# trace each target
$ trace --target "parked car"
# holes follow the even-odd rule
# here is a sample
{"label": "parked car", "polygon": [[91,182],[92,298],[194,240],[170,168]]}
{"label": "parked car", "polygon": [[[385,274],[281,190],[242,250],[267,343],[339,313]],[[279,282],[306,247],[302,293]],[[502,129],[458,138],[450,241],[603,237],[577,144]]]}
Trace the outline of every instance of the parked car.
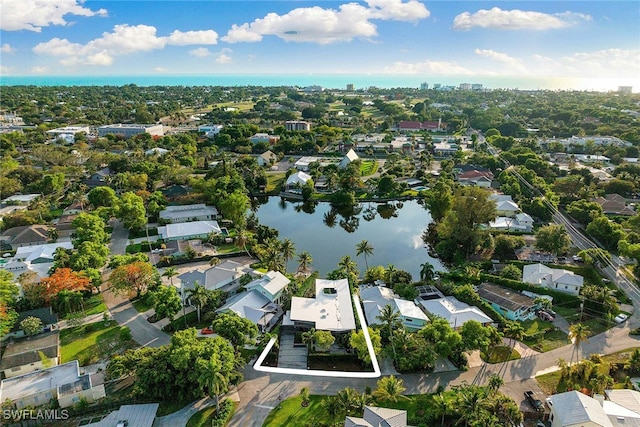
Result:
{"label": "parked car", "polygon": [[553,321],[553,318],[548,312],[541,310],[538,312],[538,316],[541,320],[545,321],[549,321],[549,322]]}
{"label": "parked car", "polygon": [[615,322],[619,324],[624,322],[624,321],[628,319],[628,315],[627,315],[623,313],[619,313],[614,319]]}
{"label": "parked car", "polygon": [[540,412],[544,411],[544,405],[541,400],[536,398],[535,395],[533,391],[528,390],[524,392],[525,397],[526,399],[529,403],[536,411]]}
{"label": "parked car", "polygon": [[545,308],[541,310],[548,314],[553,318],[555,319],[555,318],[557,314],[556,312],[549,308]]}
{"label": "parked car", "polygon": [[212,334],[214,333],[213,329],[209,328],[210,327],[206,327],[201,330],[201,334],[206,335]]}

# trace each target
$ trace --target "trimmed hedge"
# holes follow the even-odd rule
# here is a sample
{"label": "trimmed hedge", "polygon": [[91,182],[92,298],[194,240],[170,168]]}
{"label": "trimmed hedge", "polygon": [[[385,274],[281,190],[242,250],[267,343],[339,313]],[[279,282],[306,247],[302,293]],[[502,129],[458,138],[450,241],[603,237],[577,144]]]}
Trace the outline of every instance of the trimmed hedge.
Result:
{"label": "trimmed hedge", "polygon": [[580,307],[580,301],[579,297],[543,287],[541,287],[497,276],[481,273],[480,277],[482,281],[486,281],[515,290],[520,291],[524,290],[543,295],[548,295],[553,297],[554,303],[559,304],[559,303],[567,307]]}
{"label": "trimmed hedge", "polygon": [[227,425],[233,414],[235,409],[235,403],[229,399],[225,399],[224,401],[220,403],[220,409],[216,413],[213,418],[211,424],[212,427],[223,427]]}

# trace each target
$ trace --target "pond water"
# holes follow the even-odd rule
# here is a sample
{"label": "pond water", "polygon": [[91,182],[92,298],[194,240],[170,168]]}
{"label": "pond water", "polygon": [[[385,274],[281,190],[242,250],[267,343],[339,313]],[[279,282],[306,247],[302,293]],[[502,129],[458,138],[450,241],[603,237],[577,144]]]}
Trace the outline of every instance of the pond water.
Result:
{"label": "pond water", "polygon": [[[375,250],[367,258],[369,266],[392,264],[398,269],[407,271],[412,274],[414,280],[419,280],[420,265],[426,262],[431,263],[436,271],[445,270],[439,261],[428,255],[427,249],[421,238],[422,233],[432,221],[430,213],[416,201],[392,202],[388,204],[363,203],[354,211],[347,213],[339,213],[327,203],[318,203],[313,207],[305,206],[300,202],[283,201],[278,196],[261,200],[266,203],[259,205],[255,211],[260,223],[279,230],[279,239],[290,238],[295,244],[296,254],[307,251],[313,256],[313,267],[322,275],[338,268],[338,263],[344,255],[348,255],[357,262],[362,272],[366,269],[364,255],[356,256],[356,245],[366,238]],[[288,263],[288,271],[295,271],[298,264],[296,259]]]}

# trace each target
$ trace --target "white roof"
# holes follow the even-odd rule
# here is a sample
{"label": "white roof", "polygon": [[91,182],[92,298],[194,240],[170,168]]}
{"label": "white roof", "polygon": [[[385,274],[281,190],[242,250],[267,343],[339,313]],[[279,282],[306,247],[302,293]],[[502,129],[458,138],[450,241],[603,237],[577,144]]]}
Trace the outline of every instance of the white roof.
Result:
{"label": "white roof", "polygon": [[257,291],[251,290],[252,291],[239,293],[230,298],[223,306],[216,310],[216,312],[223,312],[232,311],[241,317],[249,320],[256,324],[266,314],[261,309],[270,303],[269,299]]}
{"label": "white roof", "polygon": [[73,249],[73,246],[71,242],[59,242],[55,243],[20,247],[19,246],[13,258],[28,261],[32,261],[38,258],[48,258],[53,260],[56,249],[59,247],[66,249]]}
{"label": "white roof", "polygon": [[475,320],[483,324],[494,321],[478,308],[467,304],[456,299],[455,297],[449,296],[444,298],[428,300],[419,300],[420,304],[424,307],[426,311],[434,316],[442,317],[447,320],[452,327],[456,328],[463,325],[466,321]]}
{"label": "white roof", "polygon": [[553,395],[553,403],[552,410],[553,414],[559,425],[573,426],[582,423],[592,422],[603,427],[614,427],[598,401],[575,390],[567,392]]}
{"label": "white roof", "polygon": [[315,323],[315,328],[319,330],[338,331],[345,331],[354,330],[356,326],[349,286],[347,279],[334,280],[316,279],[316,298],[309,298],[293,297],[291,303],[291,320]]}
{"label": "white roof", "polygon": [[529,214],[525,213],[517,213],[515,217],[517,221],[522,222],[533,222],[533,219]]}
{"label": "white roof", "polygon": [[10,202],[15,202],[26,203],[31,202],[31,201],[36,199],[42,195],[38,194],[18,194],[9,197],[2,200],[3,203]]}
{"label": "white roof", "polygon": [[112,412],[97,423],[85,424],[85,427],[110,427],[117,426],[117,423],[122,420],[127,420],[129,426],[142,427],[152,427],[159,405],[158,403],[153,403],[149,404],[123,405],[116,411]]}
{"label": "white roof", "polygon": [[510,195],[500,194],[491,194],[489,197],[489,199],[495,201],[497,205],[497,203],[505,201],[513,201],[512,197]]}
{"label": "white roof", "polygon": [[499,211],[512,211],[514,212],[520,210],[519,206],[514,202],[512,201],[506,200],[502,200],[504,201],[497,201],[496,204],[496,209]]}
{"label": "white roof", "polygon": [[218,215],[218,210],[212,206],[207,206],[204,204],[194,204],[190,205],[168,206],[158,214],[160,218],[170,220],[189,217],[216,216]]}
{"label": "white roof", "polygon": [[394,302],[398,310],[402,316],[406,318],[419,319],[427,321],[429,320],[423,311],[418,308],[414,302],[405,300],[398,298],[394,298]]}
{"label": "white roof", "polygon": [[488,223],[489,228],[494,229],[502,230],[502,229],[514,231],[520,230],[525,231],[531,228],[529,224],[521,224],[516,215],[516,218],[504,217],[501,216],[496,218]]}
{"label": "white roof", "polygon": [[382,309],[387,305],[391,306],[394,312],[399,312],[405,318],[420,319],[426,321],[430,319],[411,301],[401,299],[389,288],[377,286],[364,286],[360,288],[360,298],[363,303],[366,318],[369,325],[376,324],[382,324],[377,317]]}
{"label": "white roof", "polygon": [[7,399],[14,400],[29,396],[56,388],[62,385],[74,382],[80,377],[79,372],[79,365],[77,359],[64,364],[14,377],[3,380],[0,385],[0,398],[3,402]]}
{"label": "white roof", "polygon": [[345,158],[350,162],[352,162],[359,159],[359,157],[353,149],[351,149],[346,153]]}
{"label": "white roof", "polygon": [[156,147],[145,151],[146,156],[147,155],[162,155],[170,152],[169,151],[169,150],[163,148],[157,147]]}
{"label": "white roof", "polygon": [[285,288],[291,282],[288,278],[281,273],[276,271],[270,271],[261,277],[249,283],[246,287],[247,289],[251,289],[259,286],[263,288],[268,291],[272,295],[276,295]]}
{"label": "white roof", "polygon": [[583,276],[577,275],[570,271],[562,269],[553,269],[539,263],[537,264],[528,264],[523,267],[523,282],[539,285],[544,281],[548,281],[554,283],[566,284],[579,287],[583,285]]}
{"label": "white roof", "polygon": [[311,179],[311,176],[304,172],[300,171],[298,172],[293,174],[288,177],[286,183],[288,186],[297,184],[304,185],[307,181]]}
{"label": "white roof", "polygon": [[625,389],[616,389],[614,390],[605,390],[606,395],[609,400],[634,412],[640,415],[640,392],[635,390]]}
{"label": "white roof", "polygon": [[163,239],[184,237],[207,234],[213,232],[218,233],[222,232],[217,222],[218,221],[197,221],[193,222],[189,222],[172,224],[168,224],[162,227],[158,227],[158,232]]}

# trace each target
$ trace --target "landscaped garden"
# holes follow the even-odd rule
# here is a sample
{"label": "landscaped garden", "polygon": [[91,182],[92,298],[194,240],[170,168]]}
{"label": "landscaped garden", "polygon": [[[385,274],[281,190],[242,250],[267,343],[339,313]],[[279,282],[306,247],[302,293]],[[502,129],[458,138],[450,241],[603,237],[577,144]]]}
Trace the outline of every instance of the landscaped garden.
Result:
{"label": "landscaped garden", "polygon": [[61,363],[65,363],[77,359],[81,366],[96,363],[101,360],[105,360],[111,356],[127,349],[135,347],[135,343],[131,338],[129,328],[119,326],[113,321],[102,321],[94,323],[80,326],[73,328],[65,329],[60,332],[60,345]]}

